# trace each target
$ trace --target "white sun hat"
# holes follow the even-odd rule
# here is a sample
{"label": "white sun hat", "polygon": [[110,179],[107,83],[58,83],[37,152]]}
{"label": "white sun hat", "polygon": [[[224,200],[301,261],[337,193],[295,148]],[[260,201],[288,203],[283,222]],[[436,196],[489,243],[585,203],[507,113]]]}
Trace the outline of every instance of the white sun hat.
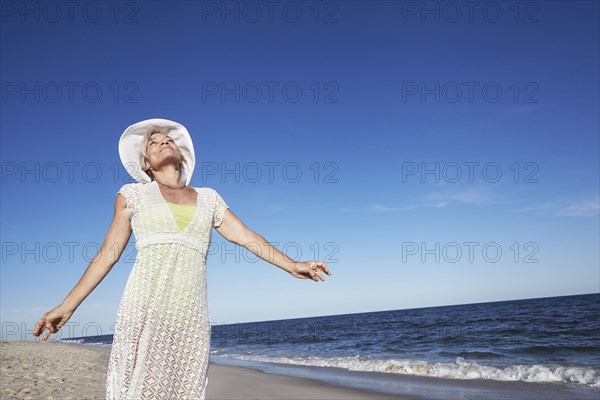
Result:
{"label": "white sun hat", "polygon": [[192,139],[187,129],[182,125],[176,122],[169,120],[156,118],[141,121],[129,126],[123,133],[119,141],[119,153],[121,161],[125,169],[137,182],[146,183],[152,182],[147,173],[142,169],[142,152],[143,140],[147,132],[151,129],[158,129],[165,134],[172,138],[178,147],[184,159],[180,173],[181,180],[185,185],[189,185],[195,166],[195,154]]}

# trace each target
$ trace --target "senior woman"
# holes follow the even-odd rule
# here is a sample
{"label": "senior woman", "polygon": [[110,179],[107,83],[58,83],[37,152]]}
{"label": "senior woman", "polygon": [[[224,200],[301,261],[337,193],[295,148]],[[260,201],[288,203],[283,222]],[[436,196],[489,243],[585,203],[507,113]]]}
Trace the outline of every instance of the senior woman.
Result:
{"label": "senior woman", "polygon": [[114,209],[114,218],[100,250],[77,284],[60,305],[43,315],[36,324],[33,334],[37,337],[47,330],[43,340],[60,330],[83,301],[103,279],[120,257],[133,231],[136,239],[137,257],[129,276],[118,310],[107,374],[106,400],[178,399],[204,400],[208,378],[210,339],[210,325],[207,302],[205,265],[214,227],[227,241],[243,246],[262,259],[282,269],[295,278],[324,281],[322,273],[332,275],[325,263],[317,261],[293,261],[271,245],[260,235],[249,228],[238,218],[215,190],[207,187],[197,188],[189,186],[195,164],[195,155],[192,140],[186,128],[179,123],[163,119],[150,119],[133,124],[124,131],[119,142],[119,153],[125,168],[137,182],[123,185],[117,193]]}

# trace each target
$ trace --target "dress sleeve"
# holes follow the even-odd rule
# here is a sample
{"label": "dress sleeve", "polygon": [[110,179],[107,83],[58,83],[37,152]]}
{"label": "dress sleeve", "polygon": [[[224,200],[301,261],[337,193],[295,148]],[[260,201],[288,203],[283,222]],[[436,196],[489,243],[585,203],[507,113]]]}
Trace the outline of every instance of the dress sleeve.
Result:
{"label": "dress sleeve", "polygon": [[223,217],[226,210],[229,207],[220,195],[219,193],[213,190],[214,194],[214,210],[213,223],[213,227],[218,228],[222,223]]}
{"label": "dress sleeve", "polygon": [[117,196],[119,193],[123,195],[127,203],[127,213],[129,217],[130,220],[135,210],[135,196],[134,191],[130,184],[124,184],[117,193]]}

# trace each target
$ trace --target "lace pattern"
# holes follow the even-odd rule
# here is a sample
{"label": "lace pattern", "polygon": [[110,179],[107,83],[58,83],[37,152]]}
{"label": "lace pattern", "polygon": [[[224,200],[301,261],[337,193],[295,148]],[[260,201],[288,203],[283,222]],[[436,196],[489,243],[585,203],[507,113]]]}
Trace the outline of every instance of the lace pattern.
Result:
{"label": "lace pattern", "polygon": [[198,210],[184,230],[180,230],[168,205],[164,199],[156,182],[124,184],[117,193],[125,197],[138,252],[119,305],[107,375],[106,400],[148,400],[153,399],[204,400],[207,382],[210,342],[210,325],[206,292],[206,257],[211,242],[212,228],[221,225],[227,204],[215,190],[210,188],[194,188],[198,193]]}

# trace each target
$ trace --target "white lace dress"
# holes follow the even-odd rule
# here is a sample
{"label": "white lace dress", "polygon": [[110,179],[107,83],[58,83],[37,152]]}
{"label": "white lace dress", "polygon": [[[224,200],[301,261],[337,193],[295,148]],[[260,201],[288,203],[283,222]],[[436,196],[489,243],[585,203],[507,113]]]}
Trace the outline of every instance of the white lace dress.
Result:
{"label": "white lace dress", "polygon": [[194,188],[198,193],[196,213],[189,224],[181,231],[156,182],[124,184],[119,191],[127,200],[127,210],[136,240],[137,256],[129,276],[118,310],[108,368],[106,400],[204,400],[207,381],[211,331],[207,303],[205,264],[212,237],[212,228],[220,226],[224,213],[228,206],[217,192],[210,188]]}

